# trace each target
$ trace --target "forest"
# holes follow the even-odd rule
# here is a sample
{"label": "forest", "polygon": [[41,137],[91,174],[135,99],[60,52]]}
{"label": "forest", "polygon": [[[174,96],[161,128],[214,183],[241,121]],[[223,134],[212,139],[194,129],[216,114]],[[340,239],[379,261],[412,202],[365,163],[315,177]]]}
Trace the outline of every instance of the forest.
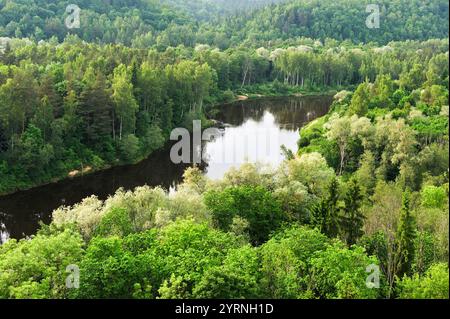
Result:
{"label": "forest", "polygon": [[[160,50],[181,45],[192,47],[198,44],[206,44],[223,49],[242,45],[253,47],[279,45],[284,41],[294,41],[298,38],[307,37],[323,41],[328,38],[343,41],[347,40],[356,44],[374,42],[385,45],[390,41],[413,40],[423,40],[448,37],[449,9],[448,2],[444,0],[386,0],[378,1],[381,23],[380,28],[372,29],[366,27],[366,5],[373,3],[369,0],[351,0],[345,1],[323,0],[302,1],[274,0],[65,0],[58,1],[37,0],[0,0],[0,37],[29,38],[35,41],[54,39],[62,42],[68,34],[77,35],[82,39],[89,42],[122,44],[137,48],[155,47]],[[65,27],[66,9],[69,4],[75,4],[81,9],[80,18],[80,28],[69,29]]]}
{"label": "forest", "polygon": [[[330,112],[302,127],[298,139],[299,152],[284,150],[285,160],[278,168],[250,162],[227,172],[221,180],[209,180],[196,166],[187,169],[175,193],[159,187],[142,186],[132,190],[121,189],[104,201],[94,195],[77,204],[56,209],[48,226],[43,224],[36,235],[0,244],[0,298],[36,298],[235,299],[248,298],[305,299],[449,299],[449,109],[448,2],[439,0],[381,1],[382,27],[374,31],[365,27],[366,1],[239,1],[243,12],[230,9],[223,1],[129,1],[125,0],[69,1],[82,7],[81,29],[67,30],[64,25],[66,1],[0,0],[0,191],[1,195],[66,178],[72,171],[87,172],[140,161],[165,145],[173,128],[189,126],[193,119],[207,120],[220,104],[235,100],[237,96],[283,96],[299,94],[334,94]],[[81,271],[78,290],[66,286],[67,267],[74,264]],[[371,286],[366,281],[372,270],[380,269],[379,282]]]}

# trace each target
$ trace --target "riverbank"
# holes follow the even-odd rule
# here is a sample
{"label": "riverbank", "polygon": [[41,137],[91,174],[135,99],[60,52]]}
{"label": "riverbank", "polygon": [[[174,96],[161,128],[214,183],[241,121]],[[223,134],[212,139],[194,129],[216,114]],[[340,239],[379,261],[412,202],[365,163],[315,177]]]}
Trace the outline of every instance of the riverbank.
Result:
{"label": "riverbank", "polygon": [[[206,118],[210,119],[220,110],[221,106],[240,101],[247,100],[252,100],[268,98],[300,97],[305,96],[316,96],[333,95],[342,88],[330,88],[314,89],[279,85],[275,83],[264,83],[255,85],[247,86],[237,89],[233,92],[222,92],[224,98],[219,100],[215,101],[213,106],[209,107],[205,114]],[[87,163],[83,166],[78,168],[73,168],[67,171],[64,175],[54,176],[47,181],[38,183],[34,183],[26,186],[16,184],[12,189],[4,191],[0,191],[0,197],[14,194],[15,193],[30,190],[39,187],[57,183],[66,180],[75,179],[113,168],[137,164],[151,156],[154,152],[165,148],[171,140],[165,140],[162,146],[157,149],[137,158],[132,161],[124,162],[119,160],[113,163],[106,163],[104,162],[100,165],[95,165],[92,163]],[[213,125],[213,121],[207,123],[203,123],[205,128]],[[228,93],[228,98],[225,97]]]}
{"label": "riverbank", "polygon": [[[330,97],[304,97],[256,99],[234,104],[223,105],[220,112],[212,118],[220,123],[228,124],[220,138],[208,141],[203,144],[204,155],[207,160],[198,166],[205,176],[213,180],[222,178],[233,165],[223,160],[235,152],[233,157],[234,165],[243,164],[247,158],[254,159],[258,156],[263,156],[263,160],[277,166],[283,159],[278,151],[281,143],[293,151],[297,148],[298,136],[298,129],[307,122],[326,113],[330,105]],[[5,229],[11,238],[19,239],[34,234],[39,227],[39,220],[47,224],[51,221],[52,212],[60,206],[72,206],[94,195],[101,200],[105,200],[116,193],[117,189],[132,190],[139,186],[159,187],[168,191],[176,189],[183,180],[183,174],[190,164],[176,164],[171,161],[170,150],[175,142],[171,141],[162,149],[154,152],[147,158],[137,164],[116,166],[74,178],[68,178],[56,183],[42,186],[1,197],[0,204],[0,224],[6,225]],[[272,148],[272,152],[261,154],[265,147],[261,143],[260,148],[250,148],[243,152],[234,150],[235,142],[254,139],[264,127],[282,138],[279,145]],[[253,129],[247,128],[248,120],[254,124]],[[38,211],[39,217],[35,218]]]}
{"label": "riverbank", "polygon": [[[355,86],[347,86],[325,87],[312,87],[290,86],[283,84],[279,82],[272,82],[270,83],[266,83],[253,85],[244,87],[236,90],[235,93],[238,96],[245,96],[249,99],[261,98],[268,97],[289,97],[314,96],[333,95],[342,90],[354,91]],[[239,100],[238,98],[234,100]]]}

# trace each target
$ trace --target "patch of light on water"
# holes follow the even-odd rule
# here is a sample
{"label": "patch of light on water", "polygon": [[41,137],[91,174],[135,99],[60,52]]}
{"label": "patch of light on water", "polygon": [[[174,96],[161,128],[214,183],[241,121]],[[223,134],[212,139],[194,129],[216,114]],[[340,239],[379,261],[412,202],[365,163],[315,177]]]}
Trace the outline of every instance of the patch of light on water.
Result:
{"label": "patch of light on water", "polygon": [[6,225],[4,223],[0,222],[0,245],[4,243],[10,239],[9,234],[7,230],[6,229]]}
{"label": "patch of light on water", "polygon": [[234,127],[226,127],[221,136],[217,137],[214,141],[207,143],[204,149],[204,157],[208,163],[206,175],[212,179],[219,179],[223,177],[224,173],[233,167],[237,168],[243,164],[248,162],[253,163],[269,164],[275,167],[279,165],[284,159],[281,150],[281,146],[284,145],[289,149],[295,153],[298,148],[297,142],[299,137],[299,133],[298,129],[292,129],[293,125],[287,124],[282,125],[276,123],[274,114],[266,110],[264,114],[260,120],[248,119],[242,125]]}

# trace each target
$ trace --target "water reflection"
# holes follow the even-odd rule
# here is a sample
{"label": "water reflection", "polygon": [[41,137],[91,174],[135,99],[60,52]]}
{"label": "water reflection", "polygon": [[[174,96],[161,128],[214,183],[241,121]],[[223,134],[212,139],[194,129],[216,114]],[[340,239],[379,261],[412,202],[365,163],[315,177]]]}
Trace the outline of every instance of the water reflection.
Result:
{"label": "water reflection", "polygon": [[278,98],[239,102],[224,106],[221,113],[217,117],[220,121],[230,124],[219,137],[205,146],[205,152],[207,156],[207,162],[206,175],[213,179],[219,179],[232,167],[237,167],[246,162],[257,162],[266,163],[276,166],[282,162],[283,158],[280,149],[282,144],[295,153],[298,149],[299,129],[313,119],[326,113],[331,102],[331,97],[306,97],[300,98],[279,99]]}
{"label": "water reflection", "polygon": [[[6,228],[6,225],[2,222],[0,222],[0,245],[5,242],[9,239],[9,233]],[[1,219],[2,219],[1,215],[0,218]]]}
{"label": "water reflection", "polygon": [[[160,185],[167,189],[175,188],[182,180],[182,175],[188,164],[173,164],[170,160],[170,144],[167,147],[151,155],[150,158],[138,164],[112,168],[104,171],[36,188],[31,190],[0,197],[0,243],[5,241],[9,238],[21,238],[25,236],[34,234],[39,226],[39,222],[49,223],[51,218],[51,211],[62,205],[72,205],[91,195],[96,195],[101,199],[105,199],[119,188],[132,189],[138,186],[146,184],[152,186]],[[303,125],[313,119],[326,113],[331,103],[331,97],[306,97],[302,98],[275,98],[238,102],[223,106],[216,119],[227,124],[221,135],[213,141],[207,143],[202,147],[207,159],[207,163],[202,163],[201,168],[209,178],[221,178],[226,170],[236,164],[222,159],[230,154],[234,154],[234,160],[240,163],[249,160],[261,160],[258,155],[263,154],[267,162],[277,165],[281,160],[278,147],[266,154],[263,149],[265,143],[251,143],[258,137],[260,132],[275,132],[279,142],[294,151],[297,149],[298,131]],[[231,150],[237,149],[247,144],[248,153]],[[243,140],[244,135],[248,141]]]}

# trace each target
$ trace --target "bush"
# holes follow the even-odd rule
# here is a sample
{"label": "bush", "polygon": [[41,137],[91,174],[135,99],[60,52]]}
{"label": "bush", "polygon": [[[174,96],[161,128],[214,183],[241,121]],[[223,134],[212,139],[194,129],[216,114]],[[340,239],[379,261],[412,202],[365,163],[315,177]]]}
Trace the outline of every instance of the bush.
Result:
{"label": "bush", "polygon": [[105,237],[110,236],[115,236],[124,237],[132,233],[134,229],[132,221],[126,209],[120,208],[114,208],[104,215],[95,232],[97,236],[101,236]]}
{"label": "bush", "polygon": [[[369,288],[366,284],[366,280],[369,274],[365,271],[369,265],[379,265],[378,260],[374,257],[368,257],[362,247],[354,246],[350,249],[346,248],[342,243],[335,243],[323,251],[318,252],[315,257],[311,260],[311,284],[316,295],[321,298],[332,299],[338,298],[347,299],[371,299],[378,298],[384,289]],[[380,287],[383,288],[383,279],[380,273]]]}
{"label": "bush", "polygon": [[230,90],[227,90],[222,93],[222,102],[227,103],[234,101],[235,97],[234,92]]}
{"label": "bush", "polygon": [[0,246],[0,298],[26,298],[24,299],[35,298],[43,299],[66,298],[69,294],[69,290],[66,286],[66,279],[69,274],[65,269],[70,265],[79,265],[83,254],[83,243],[81,235],[69,229],[62,231],[62,232],[50,234],[38,233],[32,240],[26,239],[19,241],[11,240]]}
{"label": "bush", "polygon": [[421,193],[422,205],[428,208],[443,208],[445,205],[447,201],[447,196],[448,196],[444,188],[443,187],[429,186],[425,186],[422,191]]}
{"label": "bush", "polygon": [[448,264],[444,263],[434,264],[422,277],[417,274],[411,278],[409,277],[405,277],[398,283],[399,298],[404,299],[449,299],[449,277]]}
{"label": "bush", "polygon": [[260,244],[267,240],[270,233],[278,228],[285,217],[284,217],[281,209],[281,205],[268,190],[260,186],[239,186],[237,187],[230,187],[222,191],[211,190],[205,194],[205,203],[212,213],[214,222],[224,231],[229,231],[234,216],[238,216],[246,219],[249,223],[249,233],[251,241],[255,244]]}
{"label": "bush", "polygon": [[132,235],[123,239],[116,237],[103,238],[97,237],[92,240],[80,265],[80,288],[74,292],[75,297],[80,298],[129,298],[133,296],[142,296],[153,297],[155,293],[151,293],[152,287],[158,286],[161,280],[158,276],[159,265],[157,256],[154,252],[156,242],[154,233],[150,231],[136,235]]}
{"label": "bush", "polygon": [[245,246],[241,248],[230,250],[224,260],[222,265],[217,267],[213,267],[207,270],[201,280],[198,282],[193,291],[193,298],[222,299],[246,299],[258,297],[259,293],[258,279],[259,275],[259,263],[257,253],[255,249],[249,246]]}
{"label": "bush", "polygon": [[308,289],[308,281],[310,266],[310,261],[316,252],[325,249],[328,242],[328,238],[316,230],[309,229],[305,227],[294,225],[274,235],[268,242],[261,246],[259,250],[261,261],[261,287],[262,297],[267,298],[304,298],[309,294]]}

